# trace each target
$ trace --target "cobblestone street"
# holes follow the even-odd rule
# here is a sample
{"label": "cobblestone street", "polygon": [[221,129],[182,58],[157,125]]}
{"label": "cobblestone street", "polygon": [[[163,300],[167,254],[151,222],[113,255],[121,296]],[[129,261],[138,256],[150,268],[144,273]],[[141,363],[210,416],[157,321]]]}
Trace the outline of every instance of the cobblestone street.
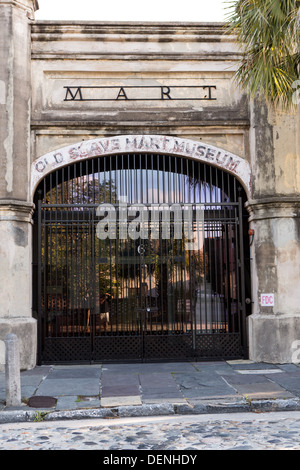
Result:
{"label": "cobblestone street", "polygon": [[7,424],[0,426],[0,450],[104,450],[113,452],[119,450],[146,450],[145,456],[151,451],[183,451],[187,456],[192,455],[195,450],[300,450],[300,412],[277,412],[275,413],[260,413],[207,415],[117,419],[104,419]]}

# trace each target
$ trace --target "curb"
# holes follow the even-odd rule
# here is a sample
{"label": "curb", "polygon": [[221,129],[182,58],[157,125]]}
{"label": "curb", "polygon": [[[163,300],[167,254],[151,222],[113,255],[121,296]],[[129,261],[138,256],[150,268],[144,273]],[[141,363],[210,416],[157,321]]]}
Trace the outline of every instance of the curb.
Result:
{"label": "curb", "polygon": [[110,409],[106,408],[70,410],[63,411],[35,410],[9,410],[0,412],[0,424],[13,423],[32,422],[77,420],[86,419],[104,419],[130,417],[168,416],[177,415],[192,415],[209,414],[213,415],[231,413],[259,412],[292,411],[300,411],[300,399],[274,400],[241,401],[236,403],[200,403],[196,405],[182,404],[175,405],[167,403],[155,405],[122,406]]}

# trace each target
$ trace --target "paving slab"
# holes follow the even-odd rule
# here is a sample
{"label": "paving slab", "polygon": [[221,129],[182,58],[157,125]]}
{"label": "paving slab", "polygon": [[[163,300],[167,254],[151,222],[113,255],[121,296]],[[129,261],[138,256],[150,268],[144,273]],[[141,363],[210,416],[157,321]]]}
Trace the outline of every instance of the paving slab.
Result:
{"label": "paving slab", "polygon": [[221,399],[228,400],[228,399],[236,396],[237,392],[234,390],[214,389],[213,391],[211,388],[207,388],[207,389],[199,391],[191,391],[183,392],[184,397],[185,397],[188,402],[193,404],[195,401],[200,400],[216,399],[219,400]]}
{"label": "paving slab", "polygon": [[212,397],[221,398],[231,397],[236,395],[236,390],[227,383],[222,377],[215,374],[201,373],[191,375],[183,374],[175,374],[175,379],[179,386],[182,394],[185,398],[190,399],[200,399]]}
{"label": "paving slab", "polygon": [[40,375],[43,376],[47,376],[50,371],[53,370],[53,366],[49,365],[50,366],[36,366],[35,368],[28,370],[21,371],[21,377],[30,376]]}
{"label": "paving slab", "polygon": [[59,396],[57,400],[56,409],[57,410],[61,411],[64,410],[69,410],[78,409],[77,403],[78,397],[76,396]]}
{"label": "paving slab", "polygon": [[226,363],[232,366],[240,364],[246,365],[251,364],[255,364],[255,362],[249,359],[237,359],[233,360],[227,360]]}
{"label": "paving slab", "polygon": [[294,373],[294,372],[290,374],[284,373],[280,375],[272,376],[272,381],[273,381],[282,387],[294,394],[295,396],[300,397],[300,374],[298,373]]}
{"label": "paving slab", "polygon": [[280,369],[275,368],[273,369],[254,369],[250,370],[244,369],[236,369],[236,372],[240,374],[249,375],[261,374],[263,375],[274,374],[278,374],[285,373]]}
{"label": "paving slab", "polygon": [[239,384],[235,385],[237,392],[242,395],[251,399],[278,398],[284,399],[291,398],[295,398],[293,394],[287,391],[283,388],[277,384],[273,383],[269,381],[269,383]]}
{"label": "paving slab", "polygon": [[187,403],[187,401],[184,397],[160,395],[156,397],[151,396],[147,398],[147,396],[143,396],[142,399],[142,403],[147,404],[153,404],[168,403],[176,405],[179,404],[183,404]]}
{"label": "paving slab", "polygon": [[129,406],[135,406],[142,405],[142,401],[140,396],[127,396],[123,397],[119,396],[117,397],[105,397],[101,398],[101,406],[104,407],[110,407]]}
{"label": "paving slab", "polygon": [[163,390],[165,389],[170,390],[168,389],[178,390],[178,386],[172,375],[173,374],[142,374],[139,376],[140,384],[143,390],[155,389],[159,389]]}
{"label": "paving slab", "polygon": [[258,374],[244,375],[236,374],[234,375],[222,375],[222,377],[228,384],[232,386],[239,385],[247,384],[262,383],[268,383],[269,379],[263,375]]}
{"label": "paving slab", "polygon": [[[208,362],[206,363],[197,363],[194,365],[195,371],[200,372],[205,372],[218,374],[222,373],[226,373],[231,374],[229,373],[234,373],[234,369],[230,365],[225,362],[221,362],[217,363],[213,362],[212,363]],[[187,370],[183,371],[186,372],[190,372]]]}
{"label": "paving slab", "polygon": [[132,396],[139,395],[140,391],[139,392],[139,387],[138,385],[134,385],[128,384],[130,385],[124,385],[106,386],[102,386],[101,391],[101,397],[109,397]]}
{"label": "paving slab", "polygon": [[130,373],[126,374],[120,373],[115,373],[109,372],[111,373],[104,372],[101,376],[101,384],[107,386],[127,385],[130,384],[135,385],[139,385],[139,377],[137,373]]}
{"label": "paving slab", "polygon": [[295,364],[281,364],[277,366],[285,372],[295,372],[300,374],[300,369],[299,365]]}
{"label": "paving slab", "polygon": [[21,385],[22,387],[29,386],[33,386],[37,388],[45,378],[45,376],[41,375],[25,375],[25,376],[21,374],[21,378],[20,376],[21,381]]}
{"label": "paving slab", "polygon": [[279,369],[278,365],[276,364],[262,363],[257,363],[250,361],[229,361],[230,363],[229,365],[234,369],[243,369],[252,370],[271,369]]}
{"label": "paving slab", "polygon": [[226,387],[226,384],[222,378],[222,376],[214,373],[211,374],[206,372],[200,372],[193,374],[174,374],[174,378],[181,389],[200,389],[203,387],[208,387],[208,386],[212,387],[221,385]]}
{"label": "paving slab", "polygon": [[111,371],[104,371],[101,376],[100,384],[101,388],[101,397],[104,398],[111,397],[136,396],[140,395],[139,384],[140,386],[138,374],[133,372],[132,370],[126,374],[124,374],[123,370],[119,373]]}
{"label": "paving slab", "polygon": [[100,397],[86,397],[64,396],[60,396],[57,401],[56,408],[56,410],[70,410],[74,409],[95,408],[100,408],[101,406],[101,402],[99,398]]}
{"label": "paving slab", "polygon": [[87,368],[89,367],[81,368],[76,367],[72,368],[62,368],[58,367],[50,371],[47,376],[47,380],[68,379],[83,379],[88,378],[86,379],[92,378],[99,379],[101,372],[101,368]]}
{"label": "paving slab", "polygon": [[78,378],[75,380],[70,378],[62,380],[61,378],[57,379],[44,380],[41,384],[36,392],[37,395],[53,396],[66,395],[84,395],[88,396],[92,395],[96,395],[100,393],[100,388],[98,379],[82,379]]}
{"label": "paving slab", "polygon": [[37,388],[36,386],[25,386],[21,385],[21,395],[22,399],[31,397],[31,396],[35,395]]}
{"label": "paving slab", "polygon": [[170,402],[172,400],[183,400],[184,398],[183,394],[179,391],[170,391],[164,390],[166,391],[160,390],[161,391],[155,390],[150,390],[152,391],[148,391],[142,392],[141,396],[144,403],[145,402],[153,400],[153,402],[157,402],[157,400],[161,400],[161,402],[166,401]]}
{"label": "paving slab", "polygon": [[139,374],[156,373],[170,373],[168,374],[184,372],[191,373],[195,372],[196,368],[195,367],[195,363],[191,362],[181,363],[174,362],[169,363],[149,363],[141,364],[139,370]]}
{"label": "paving slab", "polygon": [[227,386],[223,386],[219,385],[214,387],[208,386],[204,386],[201,388],[197,388],[182,389],[182,393],[184,397],[188,399],[205,398],[213,397],[220,398],[224,398],[231,397],[236,395],[236,390],[231,387]]}

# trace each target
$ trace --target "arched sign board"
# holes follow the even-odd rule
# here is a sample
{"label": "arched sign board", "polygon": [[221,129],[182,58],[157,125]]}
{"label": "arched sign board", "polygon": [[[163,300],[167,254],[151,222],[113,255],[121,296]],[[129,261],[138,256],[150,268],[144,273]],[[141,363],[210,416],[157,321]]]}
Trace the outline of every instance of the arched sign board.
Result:
{"label": "arched sign board", "polygon": [[32,163],[31,180],[31,197],[33,201],[34,193],[40,181],[47,175],[57,169],[71,164],[75,162],[101,156],[128,153],[151,153],[172,155],[176,155],[210,164],[226,171],[236,176],[243,186],[249,199],[251,192],[251,175],[249,162],[231,153],[217,147],[198,141],[171,136],[151,135],[122,135],[117,137],[99,138],[85,141],[58,149],[41,156]]}

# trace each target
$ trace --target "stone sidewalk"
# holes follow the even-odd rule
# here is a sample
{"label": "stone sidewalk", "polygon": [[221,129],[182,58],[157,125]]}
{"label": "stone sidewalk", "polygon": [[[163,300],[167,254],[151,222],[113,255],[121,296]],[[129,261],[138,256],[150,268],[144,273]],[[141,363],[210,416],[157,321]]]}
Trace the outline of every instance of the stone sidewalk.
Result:
{"label": "stone sidewalk", "polygon": [[134,364],[116,364],[41,366],[21,373],[21,385],[22,405],[18,407],[6,407],[5,402],[6,397],[5,374],[0,372],[0,423],[44,420],[67,419],[106,418],[138,416],[216,413],[286,411],[300,410],[300,365],[292,364],[279,365],[260,363],[254,363],[250,361],[226,361],[220,362],[156,363]]}

